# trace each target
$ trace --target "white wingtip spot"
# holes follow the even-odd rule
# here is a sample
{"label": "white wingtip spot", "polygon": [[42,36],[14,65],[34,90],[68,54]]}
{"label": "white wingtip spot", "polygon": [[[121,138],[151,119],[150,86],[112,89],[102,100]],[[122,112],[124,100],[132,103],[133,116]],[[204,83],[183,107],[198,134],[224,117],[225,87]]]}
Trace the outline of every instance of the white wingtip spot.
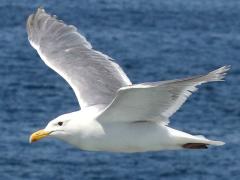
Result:
{"label": "white wingtip spot", "polygon": [[207,81],[223,81],[223,78],[226,76],[227,72],[228,71],[229,71],[231,66],[229,65],[225,65],[227,66],[224,66],[209,73],[206,77],[207,77]]}

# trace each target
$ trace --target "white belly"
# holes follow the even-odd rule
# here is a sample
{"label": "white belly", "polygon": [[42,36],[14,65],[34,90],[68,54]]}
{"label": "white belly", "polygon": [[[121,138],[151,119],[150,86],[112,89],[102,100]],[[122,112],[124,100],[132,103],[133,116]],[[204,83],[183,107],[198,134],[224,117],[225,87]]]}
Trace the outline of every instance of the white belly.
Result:
{"label": "white belly", "polygon": [[122,152],[137,152],[154,151],[175,149],[179,149],[180,147],[174,140],[171,131],[172,129],[157,123],[147,123],[143,122],[139,123],[119,123],[113,122],[115,123],[109,123],[102,125],[102,131],[100,134],[98,131],[97,135],[94,133],[90,133],[86,135],[79,137],[75,137],[73,141],[68,142],[84,150],[97,151]]}

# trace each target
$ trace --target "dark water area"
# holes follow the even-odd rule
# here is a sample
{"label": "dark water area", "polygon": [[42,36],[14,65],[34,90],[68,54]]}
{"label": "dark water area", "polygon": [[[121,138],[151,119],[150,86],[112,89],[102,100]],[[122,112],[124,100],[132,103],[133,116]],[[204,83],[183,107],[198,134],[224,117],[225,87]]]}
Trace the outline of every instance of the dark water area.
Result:
{"label": "dark water area", "polygon": [[[189,0],[174,0],[170,1],[150,0],[123,0],[119,1],[107,0],[72,1],[40,0],[33,1],[25,0],[0,0],[0,7],[0,100],[0,180],[24,180],[55,179],[68,180],[72,179],[91,180],[115,179],[152,180],[206,180],[240,180],[240,155],[239,151],[240,123],[240,94],[240,0],[201,0],[197,1]],[[44,127],[51,120],[61,114],[77,110],[78,104],[73,92],[65,81],[42,62],[36,52],[28,43],[25,25],[27,17],[41,5],[46,11],[56,15],[62,20],[79,28],[96,49],[102,51],[115,59],[123,68],[134,83],[174,79],[204,73],[227,64],[233,65],[225,82],[213,83],[201,86],[200,90],[192,95],[187,102],[171,119],[170,126],[194,134],[202,134],[209,138],[225,141],[226,145],[219,147],[211,147],[207,150],[169,151],[129,154],[100,153],[80,151],[73,147],[58,140],[52,139],[46,139],[31,145],[28,142],[29,135],[34,131]]]}

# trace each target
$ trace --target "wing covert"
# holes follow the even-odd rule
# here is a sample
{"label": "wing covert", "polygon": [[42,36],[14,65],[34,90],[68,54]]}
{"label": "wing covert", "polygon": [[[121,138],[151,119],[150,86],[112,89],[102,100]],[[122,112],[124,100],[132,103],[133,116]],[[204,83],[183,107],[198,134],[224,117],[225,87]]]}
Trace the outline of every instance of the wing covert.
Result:
{"label": "wing covert", "polygon": [[107,106],[113,99],[118,89],[128,85],[132,85],[130,81],[119,65],[114,62],[111,58],[93,49],[90,43],[78,32],[76,27],[70,25],[66,25],[63,21],[57,20],[56,17],[48,14],[40,7],[35,14],[30,15],[27,21],[27,26],[28,38],[32,46],[35,48],[42,59],[47,65],[63,77],[70,85],[73,89],[82,108],[98,104],[103,104]]}
{"label": "wing covert", "polygon": [[115,98],[109,106],[99,115],[98,120],[100,122],[106,122],[119,121],[126,122],[149,121],[155,121],[160,122],[166,125],[169,123],[169,117],[173,115],[182,105],[192,93],[198,89],[195,87],[203,83],[215,81],[221,81],[224,77],[226,73],[229,69],[229,66],[225,66],[220,68],[205,75],[198,76],[182,79],[156,82],[152,83],[145,83],[121,88],[118,92]]}

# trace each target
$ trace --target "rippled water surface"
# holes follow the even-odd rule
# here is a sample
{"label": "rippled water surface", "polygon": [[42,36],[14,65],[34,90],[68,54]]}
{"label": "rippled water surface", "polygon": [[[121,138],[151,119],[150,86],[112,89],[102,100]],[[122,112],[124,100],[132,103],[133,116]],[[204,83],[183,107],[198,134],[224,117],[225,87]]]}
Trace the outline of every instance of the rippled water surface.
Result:
{"label": "rippled water surface", "polygon": [[[115,1],[111,0],[67,1],[58,1],[0,0],[0,25],[0,99],[0,179],[9,180],[61,179],[68,180],[72,179],[91,180],[105,179],[168,180],[187,180],[202,179],[212,180],[219,179],[236,180],[240,179],[240,156],[239,152],[240,122],[240,94],[240,0],[174,0],[170,1],[150,0],[127,0]],[[54,139],[46,139],[32,145],[28,144],[28,137],[34,131],[45,126],[48,121],[63,113],[70,112],[78,109],[77,101],[71,89],[61,77],[44,65],[35,51],[28,43],[25,25],[27,16],[34,11],[38,6],[42,6],[65,21],[78,27],[96,49],[104,52],[114,58],[124,69],[134,83],[172,79],[203,73],[226,64],[232,65],[232,69],[224,82],[203,85],[176,114],[172,118],[170,126],[195,134],[203,134],[210,138],[226,141],[226,145],[222,147],[212,147],[207,150],[189,151],[169,151],[149,153],[123,154],[84,152],[64,143]]]}

